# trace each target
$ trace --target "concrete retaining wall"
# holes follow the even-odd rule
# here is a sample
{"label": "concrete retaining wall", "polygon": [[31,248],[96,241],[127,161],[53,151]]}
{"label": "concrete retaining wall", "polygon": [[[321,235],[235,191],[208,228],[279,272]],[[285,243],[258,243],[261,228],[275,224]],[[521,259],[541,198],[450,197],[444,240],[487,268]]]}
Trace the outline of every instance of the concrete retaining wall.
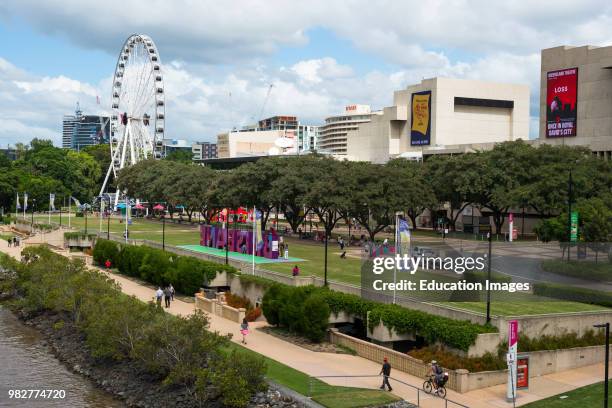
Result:
{"label": "concrete retaining wall", "polygon": [[206,299],[201,293],[195,294],[195,307],[205,312],[219,316],[237,323],[242,323],[246,313],[246,309],[242,308],[237,309],[227,305],[218,299]]}

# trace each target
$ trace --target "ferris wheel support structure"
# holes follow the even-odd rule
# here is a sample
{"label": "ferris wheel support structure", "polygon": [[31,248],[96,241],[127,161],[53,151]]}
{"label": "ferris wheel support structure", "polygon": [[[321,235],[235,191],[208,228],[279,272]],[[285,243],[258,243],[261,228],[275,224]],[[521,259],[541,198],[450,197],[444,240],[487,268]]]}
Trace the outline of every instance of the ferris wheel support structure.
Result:
{"label": "ferris wheel support structure", "polygon": [[[163,156],[163,141],[165,129],[165,96],[160,57],[156,45],[150,37],[142,34],[132,34],[125,42],[119,54],[113,78],[111,114],[111,135],[110,146],[111,160],[99,195],[102,196],[107,191],[111,173],[115,179],[120,170],[152,157],[160,160]],[[117,186],[113,207],[116,209],[121,194],[121,186]]]}

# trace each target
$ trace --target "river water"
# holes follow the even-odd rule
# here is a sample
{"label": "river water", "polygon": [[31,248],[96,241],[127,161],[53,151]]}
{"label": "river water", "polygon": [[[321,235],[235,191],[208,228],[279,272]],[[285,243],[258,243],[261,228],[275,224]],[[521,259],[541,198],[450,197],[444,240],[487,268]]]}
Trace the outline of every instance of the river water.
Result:
{"label": "river water", "polygon": [[[105,407],[125,407],[123,403],[114,399],[108,394],[97,388],[87,379],[71,372],[55,358],[47,348],[41,344],[43,338],[36,330],[22,324],[11,312],[0,306],[0,407]],[[14,389],[29,390],[63,390],[65,397],[56,399],[39,398],[21,399],[9,398],[9,391]],[[55,396],[61,396],[61,391],[56,391]]]}

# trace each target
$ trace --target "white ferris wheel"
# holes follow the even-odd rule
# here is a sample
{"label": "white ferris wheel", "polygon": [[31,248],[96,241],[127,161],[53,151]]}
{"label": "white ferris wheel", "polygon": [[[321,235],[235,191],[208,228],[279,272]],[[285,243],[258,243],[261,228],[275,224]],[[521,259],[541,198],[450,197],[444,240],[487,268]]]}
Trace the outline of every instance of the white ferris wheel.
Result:
{"label": "white ferris wheel", "polygon": [[[160,57],[156,45],[149,36],[140,34],[133,34],[125,42],[119,55],[114,74],[112,87],[111,138],[110,144],[111,160],[105,179],[100,192],[100,197],[105,193],[111,172],[115,178],[119,170],[151,157],[161,159],[163,155],[163,142],[165,127],[165,99]],[[118,185],[114,200],[113,208],[116,208],[121,193]]]}

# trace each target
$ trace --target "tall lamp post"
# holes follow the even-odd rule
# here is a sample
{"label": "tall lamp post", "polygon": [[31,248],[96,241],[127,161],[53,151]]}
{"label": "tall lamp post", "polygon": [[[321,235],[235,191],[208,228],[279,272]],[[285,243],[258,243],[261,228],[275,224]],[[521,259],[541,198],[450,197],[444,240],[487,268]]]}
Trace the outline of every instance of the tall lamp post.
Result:
{"label": "tall lamp post", "polygon": [[163,210],[162,213],[162,250],[165,251],[165,218],[166,220],[165,214],[165,210]]}
{"label": "tall lamp post", "polygon": [[609,387],[608,389],[609,366],[609,357],[610,335],[610,324],[608,321],[607,323],[594,325],[593,327],[598,328],[605,328],[605,370],[604,377],[605,375],[604,382],[604,402],[603,407],[608,408],[608,393]]}
{"label": "tall lamp post", "polygon": [[[488,264],[487,279],[490,284],[491,278],[491,274],[492,252],[492,235],[490,230],[487,234],[488,242],[488,259],[487,266]],[[490,286],[491,285],[487,284],[486,308],[486,323],[490,323],[491,319],[490,311],[491,305],[491,299]]]}
{"label": "tall lamp post", "polygon": [[572,170],[570,167],[569,171],[568,188],[568,233],[567,237],[568,241],[568,250],[567,257],[568,263],[570,260],[571,239],[572,237],[572,213],[573,185]]}
{"label": "tall lamp post", "polygon": [[87,210],[87,204],[84,204],[83,207],[84,216],[85,220],[85,235],[87,235],[88,231],[88,227]]}
{"label": "tall lamp post", "polygon": [[111,206],[110,197],[109,199],[109,205],[106,211],[107,217],[107,240],[110,240],[110,221],[112,212],[110,210],[110,204]]}
{"label": "tall lamp post", "polygon": [[225,215],[225,222],[226,226],[225,231],[225,264],[227,265],[229,262],[229,247],[228,249],[229,243],[229,209]]}

